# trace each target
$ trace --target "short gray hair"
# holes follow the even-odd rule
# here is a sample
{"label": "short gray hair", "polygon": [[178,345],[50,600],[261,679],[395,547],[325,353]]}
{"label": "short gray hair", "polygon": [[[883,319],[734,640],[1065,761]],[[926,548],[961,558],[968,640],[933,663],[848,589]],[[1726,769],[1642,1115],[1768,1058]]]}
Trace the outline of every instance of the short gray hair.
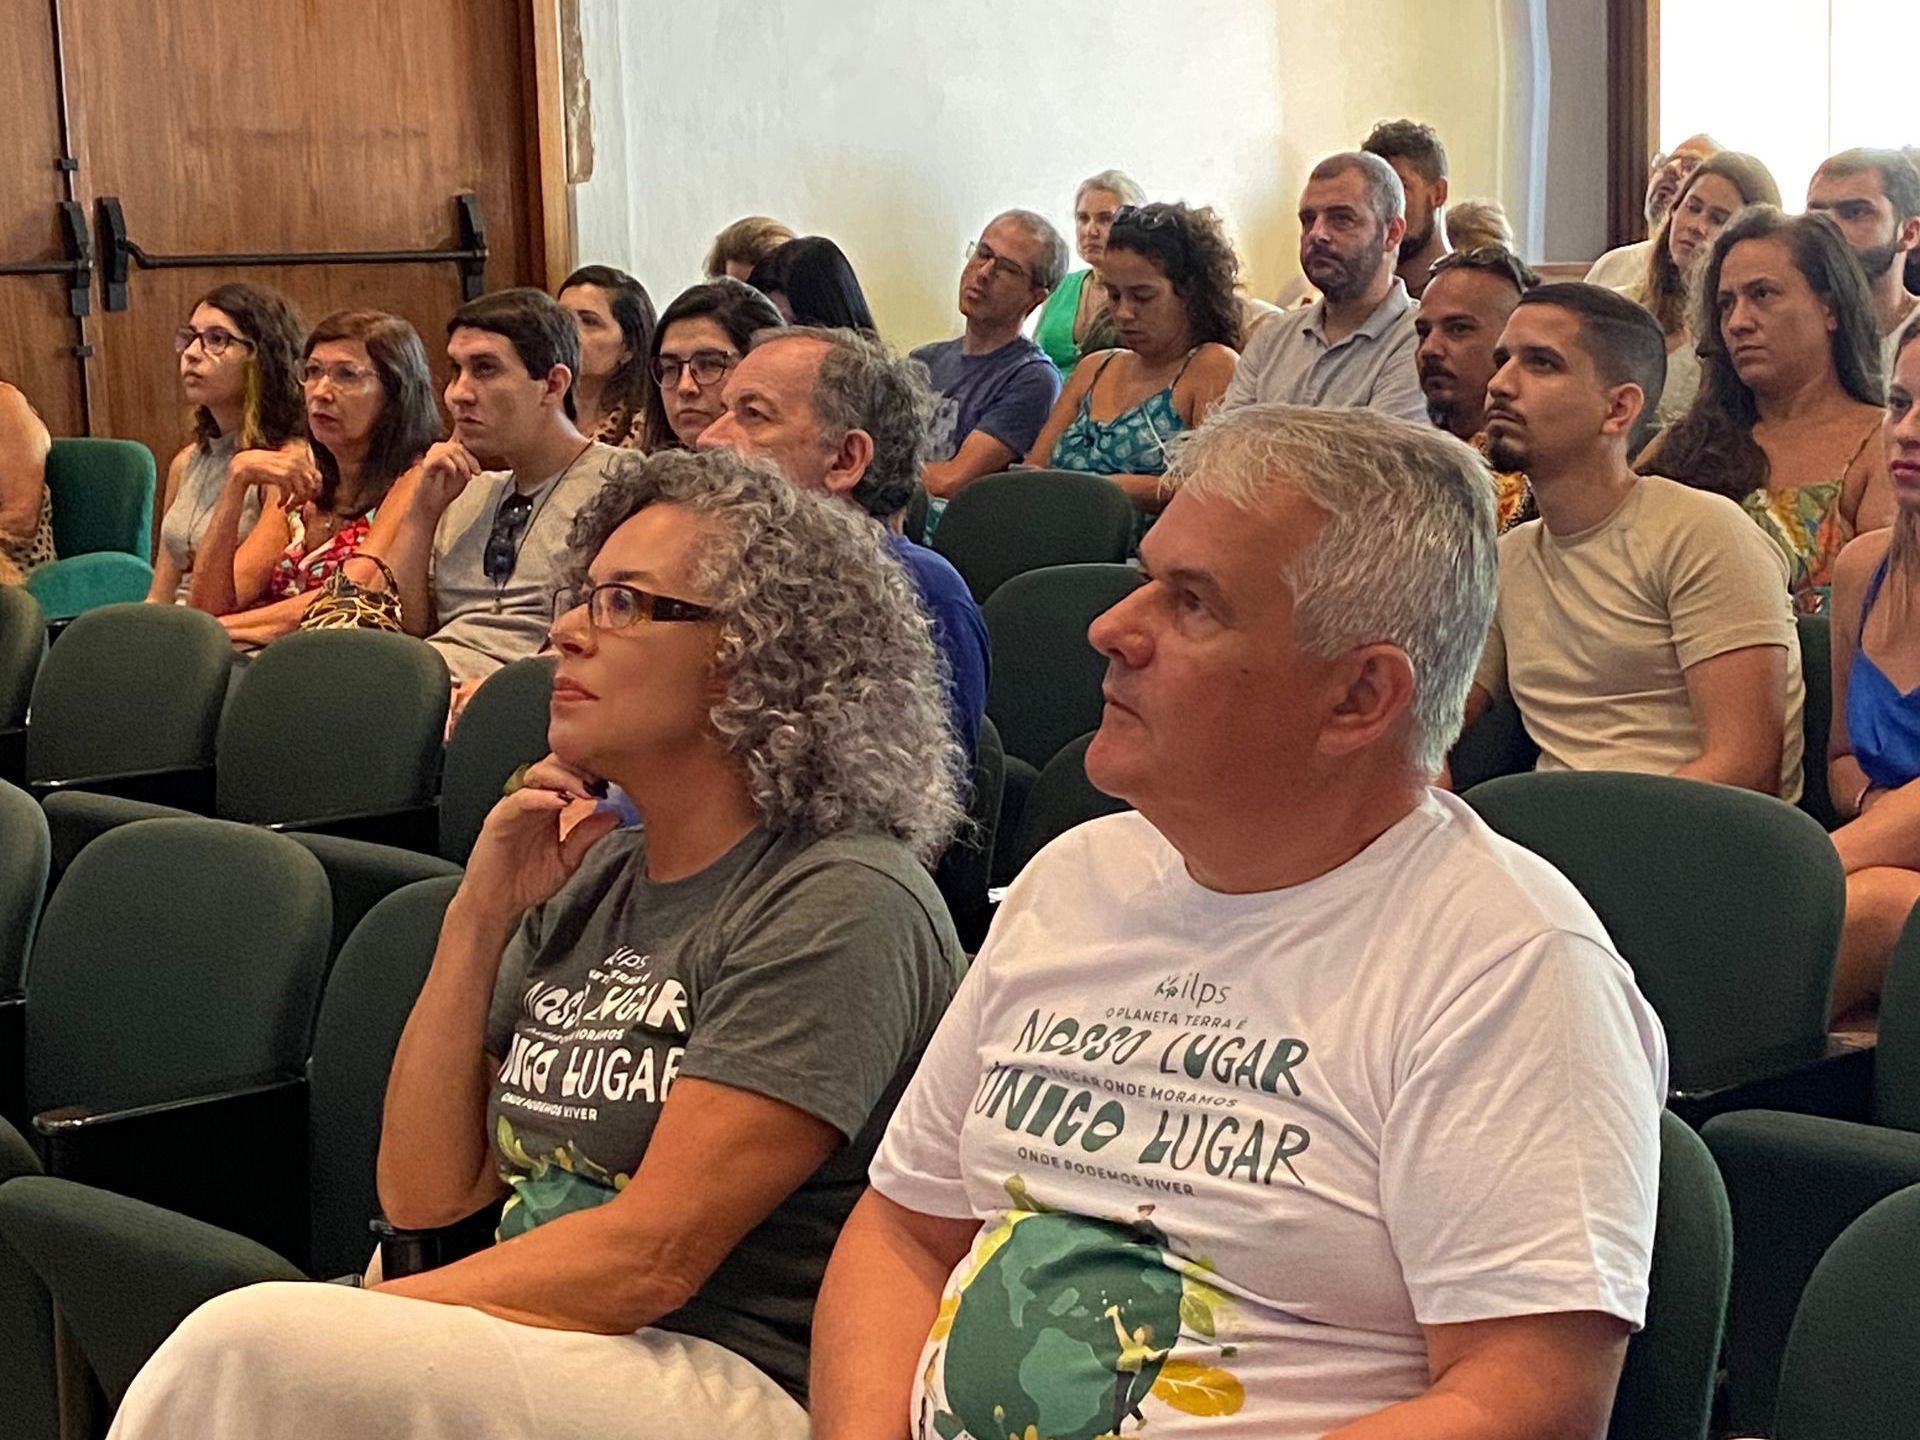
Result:
{"label": "short gray hair", "polygon": [[1109,168],[1086,178],[1075,189],[1075,204],[1088,188],[1104,190],[1119,196],[1123,204],[1138,206],[1146,201],[1146,192],[1138,182],[1124,172],[1116,168]]}
{"label": "short gray hair", "polygon": [[1030,275],[1035,285],[1050,293],[1059,285],[1066,273],[1070,257],[1068,245],[1057,229],[1041,215],[1031,210],[1015,208],[1003,212],[988,224],[1010,219],[1025,228],[1032,239],[1040,245],[1042,253]]}
{"label": "short gray hair", "polygon": [[693,558],[693,568],[720,624],[717,666],[727,685],[709,720],[728,753],[743,767],[755,809],[769,830],[824,836],[851,829],[891,833],[928,862],[942,849],[964,816],[958,799],[965,762],[945,705],[945,671],[916,592],[881,526],[831,497],[792,486],[770,463],[727,450],[623,452],[609,467],[601,490],[577,513],[570,533],[576,584],[615,528],[651,504],[679,504],[713,521],[715,533]]}
{"label": "short gray hair", "polygon": [[886,521],[906,507],[919,480],[937,402],[924,364],[896,354],[874,336],[846,328],[788,326],[755,333],[750,349],[791,339],[810,339],[827,345],[816,374],[812,400],[819,425],[834,438],[855,430],[865,431],[873,440],[873,455],[864,475],[849,493],[852,500],[875,518]]}
{"label": "short gray hair", "polygon": [[1332,180],[1352,170],[1359,170],[1365,178],[1369,205],[1382,227],[1395,218],[1404,219],[1406,211],[1404,186],[1398,174],[1386,160],[1365,151],[1350,151],[1336,153],[1319,162],[1309,174],[1312,181]]}
{"label": "short gray hair", "polygon": [[1294,642],[1310,653],[1328,658],[1368,643],[1390,643],[1406,653],[1415,676],[1406,762],[1424,778],[1437,773],[1461,729],[1466,698],[1494,615],[1498,573],[1493,479],[1484,461],[1471,449],[1444,432],[1361,409],[1326,410],[1260,403],[1218,412],[1181,441],[1169,471],[1168,482],[1182,491],[1258,511],[1284,490],[1296,491],[1329,517],[1316,539],[1282,573],[1294,600]]}

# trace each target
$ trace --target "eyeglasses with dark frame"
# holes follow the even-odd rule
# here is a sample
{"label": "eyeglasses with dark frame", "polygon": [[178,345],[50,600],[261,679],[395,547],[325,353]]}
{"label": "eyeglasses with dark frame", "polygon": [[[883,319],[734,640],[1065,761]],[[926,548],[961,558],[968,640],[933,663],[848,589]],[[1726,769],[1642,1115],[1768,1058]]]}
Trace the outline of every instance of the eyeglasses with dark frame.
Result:
{"label": "eyeglasses with dark frame", "polygon": [[224,355],[230,346],[238,344],[252,351],[254,344],[245,337],[218,326],[197,329],[190,325],[179,327],[174,336],[174,347],[176,354],[184,355],[197,341],[208,358],[217,359]]}
{"label": "eyeglasses with dark frame", "polygon": [[1018,281],[1028,287],[1039,288],[1039,283],[1027,269],[1008,257],[999,255],[983,239],[968,243],[965,254],[969,263],[978,262],[986,265],[991,274]]}
{"label": "eyeglasses with dark frame", "polygon": [[665,355],[655,356],[650,366],[652,377],[664,389],[678,386],[683,370],[690,370],[697,385],[704,387],[720,381],[743,357],[729,350],[701,349],[684,359]]}
{"label": "eyeglasses with dark frame", "polygon": [[590,627],[597,632],[623,631],[644,620],[653,623],[684,623],[705,620],[715,614],[712,606],[657,594],[623,582],[607,582],[593,585],[567,587],[555,592],[553,614],[555,623],[576,608],[585,606]]}
{"label": "eyeglasses with dark frame", "polygon": [[532,497],[513,490],[503,499],[497,509],[483,553],[482,568],[485,578],[497,587],[503,586],[511,576],[516,565],[520,542],[531,518],[533,507]]}

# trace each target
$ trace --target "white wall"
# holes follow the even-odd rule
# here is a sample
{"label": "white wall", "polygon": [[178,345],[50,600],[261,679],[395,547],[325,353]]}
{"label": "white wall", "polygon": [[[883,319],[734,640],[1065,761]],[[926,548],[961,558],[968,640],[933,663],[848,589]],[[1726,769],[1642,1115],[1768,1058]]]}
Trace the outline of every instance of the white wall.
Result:
{"label": "white wall", "polygon": [[[1019,204],[1043,211],[1069,234],[1072,188],[1086,173],[1116,165],[1139,177],[1154,197],[1214,204],[1233,231],[1251,293],[1268,296],[1297,271],[1294,208],[1307,169],[1326,152],[1355,146],[1377,119],[1408,114],[1435,124],[1450,150],[1454,195],[1500,198],[1537,254],[1550,192],[1541,190],[1550,34],[1541,7],[1586,6],[1590,0],[980,0],[962,7],[925,0],[742,0],[702,7],[615,0],[579,0],[597,151],[594,176],[574,189],[578,258],[625,265],[664,303],[693,279],[713,231],[743,213],[772,213],[801,231],[830,234],[849,253],[888,339],[910,345],[957,330],[953,296],[964,245],[996,211]],[[1593,116],[1584,145],[1604,136],[1604,113]]]}

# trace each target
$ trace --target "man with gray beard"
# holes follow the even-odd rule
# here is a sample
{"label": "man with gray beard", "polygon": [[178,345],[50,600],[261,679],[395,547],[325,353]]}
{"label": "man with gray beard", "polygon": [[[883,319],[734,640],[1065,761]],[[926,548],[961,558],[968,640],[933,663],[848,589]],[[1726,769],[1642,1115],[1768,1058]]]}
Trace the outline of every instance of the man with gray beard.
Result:
{"label": "man with gray beard", "polygon": [[1261,325],[1243,354],[1221,408],[1257,402],[1277,402],[1325,408],[1370,408],[1421,424],[1428,418],[1416,364],[1415,304],[1395,269],[1406,230],[1404,186],[1389,162],[1366,152],[1342,152],[1320,162],[1312,171],[1299,203],[1301,269],[1323,297],[1312,306],[1282,314]]}

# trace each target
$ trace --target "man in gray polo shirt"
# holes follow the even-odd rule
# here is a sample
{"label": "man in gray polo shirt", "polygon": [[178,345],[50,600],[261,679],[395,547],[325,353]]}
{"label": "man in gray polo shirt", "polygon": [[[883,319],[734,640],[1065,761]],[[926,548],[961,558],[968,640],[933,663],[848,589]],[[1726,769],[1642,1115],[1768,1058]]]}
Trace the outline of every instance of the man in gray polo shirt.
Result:
{"label": "man in gray polo shirt", "polygon": [[1367,407],[1422,424],[1428,419],[1415,358],[1414,304],[1395,270],[1405,226],[1405,193],[1399,177],[1385,160],[1365,152],[1342,152],[1320,162],[1311,173],[1300,202],[1302,270],[1324,298],[1307,308],[1288,312],[1261,324],[1244,352],[1222,408],[1259,401],[1334,408]]}
{"label": "man in gray polo shirt", "polygon": [[428,450],[387,556],[399,582],[405,629],[426,639],[444,658],[456,684],[454,711],[492,671],[541,649],[552,619],[552,597],[571,558],[567,540],[575,512],[597,491],[618,449],[583,437],[576,425],[572,386],[579,363],[579,337],[573,318],[538,289],[514,289],[486,295],[462,307],[449,322],[447,351],[454,375],[444,395],[454,422],[453,436]]}

